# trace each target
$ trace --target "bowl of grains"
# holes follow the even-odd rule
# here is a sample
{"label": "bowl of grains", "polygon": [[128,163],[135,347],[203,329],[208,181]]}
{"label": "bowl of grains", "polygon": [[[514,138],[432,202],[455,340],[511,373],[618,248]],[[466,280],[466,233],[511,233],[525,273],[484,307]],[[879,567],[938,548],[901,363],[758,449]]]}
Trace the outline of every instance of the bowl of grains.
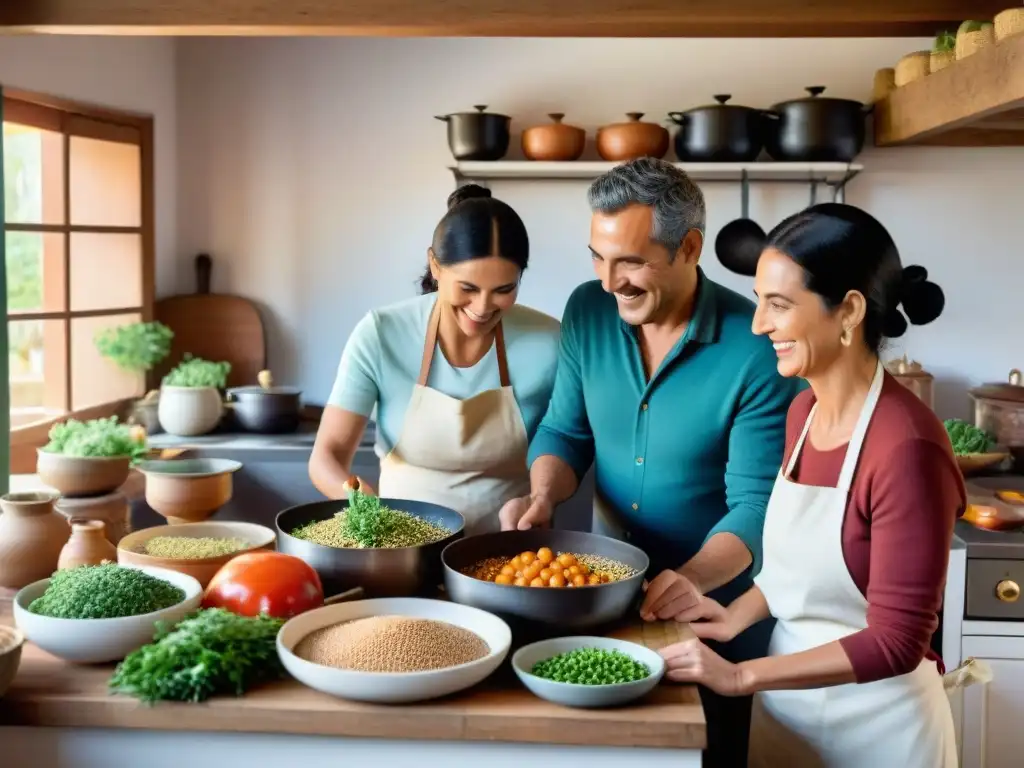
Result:
{"label": "bowl of grains", "polygon": [[317,571],[328,595],[362,586],[366,597],[395,597],[434,593],[442,580],[440,554],[444,547],[463,536],[464,518],[457,512],[448,508],[420,501],[380,498],[354,491],[348,501],[324,501],[299,505],[282,511],[276,518],[277,551],[300,557]]}
{"label": "bowl of grains", "polygon": [[514,629],[526,627],[576,631],[612,625],[637,606],[643,581],[649,566],[647,554],[631,544],[604,536],[579,531],[534,529],[480,535],[453,542],[442,553],[445,589],[450,600],[495,613],[512,623]]}
{"label": "bowl of grains", "polygon": [[396,704],[433,699],[467,689],[488,677],[504,660],[512,643],[509,626],[496,616],[477,609],[444,601],[416,598],[383,598],[336,604],[308,611],[287,621],[277,637],[277,651],[286,670],[301,683],[329,695],[366,702]]}
{"label": "bowl of grains", "polygon": [[560,705],[574,707],[606,707],[623,705],[644,696],[656,687],[665,673],[665,662],[657,652],[635,643],[604,637],[577,636],[552,638],[521,647],[512,657],[513,670],[522,683],[537,696]]}
{"label": "bowl of grains", "polygon": [[226,562],[243,553],[264,549],[273,549],[275,544],[275,532],[267,527],[250,523],[225,521],[156,526],[136,531],[122,538],[118,544],[118,560],[120,564],[163,568],[186,574],[196,579],[204,589],[216,573]]}
{"label": "bowl of grains", "polygon": [[131,652],[153,641],[158,622],[173,624],[199,608],[203,590],[192,576],[165,569],[105,563],[100,565],[85,565],[58,571],[49,578],[32,583],[19,591],[13,601],[14,622],[28,640],[52,655],[70,662],[88,664],[118,661]]}

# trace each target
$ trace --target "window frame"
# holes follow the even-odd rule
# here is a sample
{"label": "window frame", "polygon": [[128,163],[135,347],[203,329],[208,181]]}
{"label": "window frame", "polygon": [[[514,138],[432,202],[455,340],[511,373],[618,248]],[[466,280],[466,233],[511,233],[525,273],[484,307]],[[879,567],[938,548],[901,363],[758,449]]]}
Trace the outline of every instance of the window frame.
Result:
{"label": "window frame", "polygon": [[[11,321],[64,320],[65,381],[64,386],[65,409],[62,414],[12,428],[7,417],[8,436],[0,435],[10,445],[10,474],[35,473],[35,449],[46,443],[48,433],[53,424],[69,418],[90,419],[113,415],[126,416],[135,398],[113,400],[76,411],[72,407],[71,319],[138,313],[145,322],[154,318],[155,288],[155,228],[153,116],[100,107],[15,88],[1,87],[2,120],[62,134],[64,224],[14,224],[4,221],[4,232],[56,233],[64,236],[63,263],[64,300],[62,310],[20,311],[11,315],[4,295],[5,331]],[[70,141],[73,136],[135,144],[140,148],[140,175],[141,214],[138,227],[70,225]],[[70,234],[79,232],[111,234],[126,233],[141,235],[141,305],[95,310],[72,310],[70,298]],[[3,382],[10,392],[10,382]]]}

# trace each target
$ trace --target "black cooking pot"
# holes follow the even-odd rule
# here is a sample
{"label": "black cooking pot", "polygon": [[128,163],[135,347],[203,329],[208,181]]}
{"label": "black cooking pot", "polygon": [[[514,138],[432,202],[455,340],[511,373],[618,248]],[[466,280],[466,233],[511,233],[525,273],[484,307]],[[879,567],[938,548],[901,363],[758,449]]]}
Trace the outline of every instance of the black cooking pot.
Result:
{"label": "black cooking pot", "polygon": [[769,118],[764,147],[775,161],[808,162],[852,162],[864,147],[866,132],[866,116],[872,109],[858,101],[820,96],[826,89],[822,86],[807,87],[810,96],[777,104],[764,114]]}
{"label": "black cooking pot", "polygon": [[755,160],[763,148],[766,120],[762,110],[749,107],[727,104],[731,95],[714,95],[717,104],[703,106],[683,112],[669,112],[669,118],[681,127],[675,137],[675,152],[681,162],[749,162]]}
{"label": "black cooking pot", "polygon": [[504,157],[510,145],[510,116],[486,112],[487,106],[474,106],[477,112],[463,112],[434,117],[447,123],[447,138],[450,149],[456,161],[495,161]]}
{"label": "black cooking pot", "polygon": [[247,431],[268,434],[277,434],[293,432],[298,428],[300,422],[301,400],[301,391],[297,388],[249,386],[230,389],[227,393],[227,399],[240,426]]}

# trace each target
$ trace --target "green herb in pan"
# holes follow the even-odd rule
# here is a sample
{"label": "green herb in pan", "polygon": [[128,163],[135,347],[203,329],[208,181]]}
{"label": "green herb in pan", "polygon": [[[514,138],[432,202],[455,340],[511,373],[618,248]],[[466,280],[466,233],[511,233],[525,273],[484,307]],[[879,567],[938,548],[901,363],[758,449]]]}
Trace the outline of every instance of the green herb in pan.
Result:
{"label": "green herb in pan", "polygon": [[438,541],[450,535],[451,531],[445,527],[384,505],[378,497],[352,490],[349,497],[349,506],[330,519],[314,522],[293,530],[291,536],[323,545],[344,548],[396,548],[422,545]]}

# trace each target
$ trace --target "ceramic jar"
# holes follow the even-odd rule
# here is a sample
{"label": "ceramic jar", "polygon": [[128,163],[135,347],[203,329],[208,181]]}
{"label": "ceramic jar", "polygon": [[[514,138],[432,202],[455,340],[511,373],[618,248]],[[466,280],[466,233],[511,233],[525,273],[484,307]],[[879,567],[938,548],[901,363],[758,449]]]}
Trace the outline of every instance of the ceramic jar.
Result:
{"label": "ceramic jar", "polygon": [[72,568],[83,565],[98,565],[105,561],[117,562],[117,549],[106,539],[104,522],[98,520],[72,519],[70,523],[71,533],[69,540],[62,549],[58,561],[58,569]]}
{"label": "ceramic jar", "polygon": [[104,496],[77,499],[61,498],[54,504],[57,511],[68,520],[97,520],[103,522],[106,539],[115,546],[132,531],[130,519],[130,506],[127,496],[120,491]]}
{"label": "ceramic jar", "polygon": [[160,392],[158,411],[160,423],[166,433],[177,436],[197,436],[207,434],[217,427],[224,413],[223,399],[219,390],[213,387],[189,387],[163,386]]}
{"label": "ceramic jar", "polygon": [[13,589],[19,589],[36,581],[47,578],[56,570],[61,551],[70,537],[70,529],[65,519],[53,509],[57,494],[33,492],[29,493],[10,493],[0,498],[0,586]]}
{"label": "ceramic jar", "polygon": [[558,162],[575,161],[581,156],[585,148],[586,136],[584,129],[563,123],[564,113],[552,113],[547,116],[553,121],[549,124],[533,126],[524,130],[521,137],[521,143],[523,154],[528,160]]}
{"label": "ceramic jar", "polygon": [[596,137],[596,144],[599,155],[606,161],[626,161],[648,156],[660,159],[664,157],[669,147],[669,133],[667,129],[655,123],[640,121],[644,113],[627,113],[630,122],[612,124],[599,128]]}

